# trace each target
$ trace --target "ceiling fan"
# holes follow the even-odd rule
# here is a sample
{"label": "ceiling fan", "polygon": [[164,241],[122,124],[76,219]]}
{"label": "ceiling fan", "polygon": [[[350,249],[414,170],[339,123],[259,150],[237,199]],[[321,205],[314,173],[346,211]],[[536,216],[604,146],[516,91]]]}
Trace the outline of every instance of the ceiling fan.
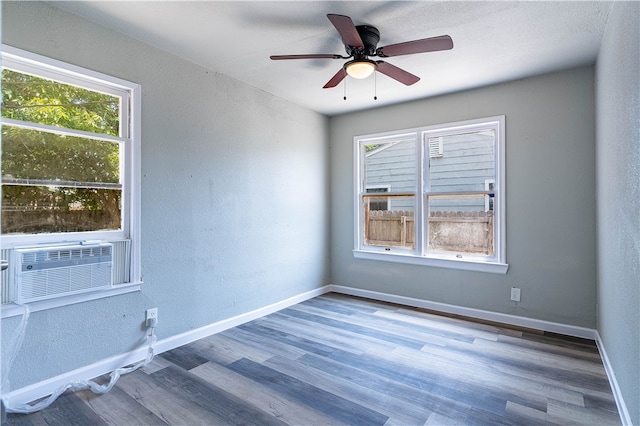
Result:
{"label": "ceiling fan", "polygon": [[273,60],[308,59],[350,59],[322,88],[332,88],[336,86],[348,75],[357,78],[366,78],[376,70],[406,85],[411,85],[417,82],[420,78],[402,69],[382,60],[371,60],[370,57],[379,57],[384,58],[419,53],[453,49],[453,42],[450,36],[446,35],[404,42],[377,48],[380,37],[380,33],[377,28],[367,25],[355,26],[350,17],[336,14],[328,14],[327,16],[340,35],[345,46],[347,56],[335,54],[315,54],[273,55],[269,57]]}

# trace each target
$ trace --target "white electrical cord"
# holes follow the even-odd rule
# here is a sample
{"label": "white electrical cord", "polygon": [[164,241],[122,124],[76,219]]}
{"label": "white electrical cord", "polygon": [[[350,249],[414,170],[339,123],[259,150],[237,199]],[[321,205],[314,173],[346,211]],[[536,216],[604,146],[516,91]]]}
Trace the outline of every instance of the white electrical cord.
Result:
{"label": "white electrical cord", "polygon": [[[30,414],[41,410],[52,404],[61,394],[70,388],[74,391],[88,389],[97,394],[103,394],[109,392],[115,384],[121,375],[127,374],[147,365],[153,360],[154,354],[154,347],[157,340],[155,332],[155,326],[149,326],[145,332],[148,343],[148,349],[146,359],[127,367],[121,367],[111,372],[110,377],[110,381],[104,385],[100,385],[92,380],[75,380],[59,388],[47,398],[33,405],[28,403],[15,406],[11,406],[5,403],[6,412],[11,413]],[[29,308],[25,305],[25,312],[19,330],[18,336],[13,338],[17,341],[11,343],[16,346],[11,348],[13,351],[6,369],[5,377],[7,377],[13,361],[23,339],[29,312]]]}
{"label": "white electrical cord", "polygon": [[2,358],[2,371],[4,372],[1,385],[2,393],[3,395],[9,387],[9,373],[24,338],[26,328],[30,314],[30,310],[27,304],[21,305],[23,308],[23,314],[17,332],[13,334],[12,338],[9,344],[9,356]]}

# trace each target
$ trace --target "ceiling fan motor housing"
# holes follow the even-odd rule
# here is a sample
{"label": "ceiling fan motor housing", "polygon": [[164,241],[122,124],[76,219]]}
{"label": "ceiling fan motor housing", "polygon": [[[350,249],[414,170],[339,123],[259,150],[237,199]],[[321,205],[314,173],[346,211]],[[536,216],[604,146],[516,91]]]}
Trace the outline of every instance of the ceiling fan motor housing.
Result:
{"label": "ceiling fan motor housing", "polygon": [[[361,38],[364,45],[363,54],[368,56],[376,54],[377,45],[380,39],[380,33],[378,29],[372,26],[364,25],[356,26],[357,31]],[[349,54],[356,54],[361,53],[354,50]]]}

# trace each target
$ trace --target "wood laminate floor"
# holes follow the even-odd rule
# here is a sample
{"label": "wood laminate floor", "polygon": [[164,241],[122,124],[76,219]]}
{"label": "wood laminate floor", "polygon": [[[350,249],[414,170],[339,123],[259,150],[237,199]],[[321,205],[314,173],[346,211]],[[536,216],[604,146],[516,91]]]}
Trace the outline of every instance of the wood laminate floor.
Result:
{"label": "wood laminate floor", "polygon": [[621,424],[599,352],[593,342],[467,321],[391,304],[335,294],[327,294],[157,356],[148,367],[122,377],[112,391],[101,396],[87,391],[65,394],[46,410],[29,415],[8,415],[9,425],[344,425],[498,425],[573,424],[594,425]]}

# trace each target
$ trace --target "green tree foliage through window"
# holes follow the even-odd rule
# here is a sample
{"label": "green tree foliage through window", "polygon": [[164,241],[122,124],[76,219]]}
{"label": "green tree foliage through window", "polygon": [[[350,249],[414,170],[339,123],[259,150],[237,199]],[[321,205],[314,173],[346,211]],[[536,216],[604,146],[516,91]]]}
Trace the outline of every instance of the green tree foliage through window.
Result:
{"label": "green tree foliage through window", "polygon": [[[4,122],[2,126],[2,178],[3,188],[2,201],[3,215],[2,234],[87,231],[106,229],[119,229],[121,216],[121,183],[120,168],[121,149],[120,142],[99,140],[100,135],[120,136],[120,98],[115,96],[6,69],[2,69],[2,118],[20,121],[19,125]],[[94,133],[95,139],[81,134],[72,136],[64,133],[63,129]],[[60,132],[42,127],[37,125],[60,127]]]}
{"label": "green tree foliage through window", "polygon": [[119,98],[106,94],[6,69],[2,70],[2,117],[42,124],[115,136],[119,136]]}

